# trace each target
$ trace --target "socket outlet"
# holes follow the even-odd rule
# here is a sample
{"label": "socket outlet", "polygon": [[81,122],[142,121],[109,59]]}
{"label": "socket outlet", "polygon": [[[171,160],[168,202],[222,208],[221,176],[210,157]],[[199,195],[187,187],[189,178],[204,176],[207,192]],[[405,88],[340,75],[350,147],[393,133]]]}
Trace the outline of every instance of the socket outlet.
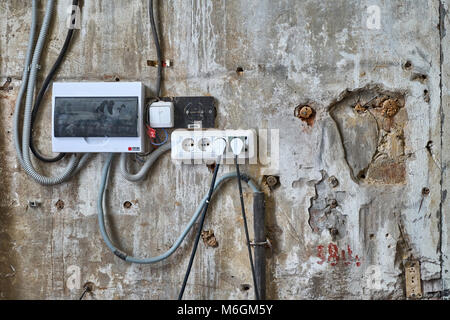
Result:
{"label": "socket outlet", "polygon": [[197,130],[192,130],[180,129],[172,132],[171,137],[172,148],[171,153],[172,160],[177,161],[183,161],[196,160],[195,163],[210,163],[218,160],[219,155],[215,153],[213,148],[215,140],[220,139],[224,139],[227,144],[224,155],[222,157],[222,163],[229,164],[233,164],[235,156],[231,149],[230,142],[235,138],[241,139],[244,143],[241,154],[238,155],[239,163],[247,162],[251,164],[256,163],[257,157],[257,138],[254,130],[219,130],[215,129]]}

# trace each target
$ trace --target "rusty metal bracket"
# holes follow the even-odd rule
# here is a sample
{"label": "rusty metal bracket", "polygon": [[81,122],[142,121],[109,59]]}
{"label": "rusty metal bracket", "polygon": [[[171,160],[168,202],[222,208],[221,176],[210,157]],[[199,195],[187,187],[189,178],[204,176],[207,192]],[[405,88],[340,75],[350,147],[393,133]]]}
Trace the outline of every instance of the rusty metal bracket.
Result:
{"label": "rusty metal bracket", "polygon": [[[162,61],[162,67],[167,68],[172,67],[173,65],[173,61],[168,59]],[[147,66],[154,67],[158,67],[158,61],[156,60],[147,60]]]}
{"label": "rusty metal bracket", "polygon": [[11,77],[7,77],[6,81],[0,88],[0,90],[9,91],[13,89],[12,85],[11,87],[10,85],[12,81],[12,78]]}
{"label": "rusty metal bracket", "polygon": [[405,271],[406,293],[406,297],[409,299],[418,299],[422,298],[421,278],[420,271],[420,261],[407,261],[405,264]]}

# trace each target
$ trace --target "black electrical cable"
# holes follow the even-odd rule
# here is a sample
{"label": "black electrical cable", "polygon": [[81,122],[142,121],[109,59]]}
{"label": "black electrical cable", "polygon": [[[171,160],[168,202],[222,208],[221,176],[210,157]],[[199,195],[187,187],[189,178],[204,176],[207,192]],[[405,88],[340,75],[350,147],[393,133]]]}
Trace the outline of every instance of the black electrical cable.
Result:
{"label": "black electrical cable", "polygon": [[157,69],[158,68],[156,91],[156,97],[160,97],[161,92],[162,70],[162,54],[157,31],[154,16],[153,0],[149,0],[149,6],[148,4],[149,10],[150,22],[152,33],[157,55],[158,63]]}
{"label": "black electrical cable", "polygon": [[257,284],[257,282],[255,274],[255,269],[253,261],[252,253],[249,235],[247,222],[244,203],[242,188],[241,179],[238,161],[238,157],[236,155],[235,159],[235,163],[237,175],[238,185],[240,197],[241,209],[244,225],[245,232],[247,243],[249,257],[251,268],[254,285],[255,296],[256,300],[259,300],[259,292]]}
{"label": "black electrical cable", "polygon": [[214,189],[214,187],[219,167],[220,167],[220,158],[218,159],[214,172],[212,180],[208,195],[203,211],[198,231],[196,237],[194,245],[190,258],[188,266],[179,295],[177,300],[182,300],[182,299],[191,270],[196,253],[200,237],[202,232],[205,219],[208,208]]}
{"label": "black electrical cable", "polygon": [[[60,153],[56,156],[52,158],[46,157],[41,154],[37,149],[33,142],[33,130],[34,124],[42,102],[44,96],[47,90],[49,85],[53,78],[63,61],[69,48],[72,37],[73,37],[74,29],[70,28],[66,36],[65,41],[56,61],[55,62],[45,80],[37,96],[32,112],[31,119],[30,142],[30,148],[35,157],[41,161],[49,163],[56,162],[60,160],[65,157],[66,153]],[[71,4],[77,7],[79,0],[73,0]],[[72,20],[72,25],[74,22]],[[74,14],[74,12],[71,13]]]}

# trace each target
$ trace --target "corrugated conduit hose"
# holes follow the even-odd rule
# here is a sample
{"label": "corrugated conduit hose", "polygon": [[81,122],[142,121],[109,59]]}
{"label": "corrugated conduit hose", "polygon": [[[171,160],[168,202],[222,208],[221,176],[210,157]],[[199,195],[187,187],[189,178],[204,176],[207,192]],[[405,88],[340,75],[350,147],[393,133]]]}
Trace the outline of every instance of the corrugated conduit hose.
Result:
{"label": "corrugated conduit hose", "polygon": [[[62,183],[75,174],[86,162],[89,155],[86,154],[81,157],[77,155],[73,155],[64,171],[57,176],[53,177],[49,177],[39,174],[34,168],[30,158],[30,151],[29,147],[30,143],[31,117],[36,80],[39,63],[43,47],[45,43],[49,27],[53,13],[54,0],[47,0],[46,11],[35,49],[33,54],[33,47],[36,30],[37,10],[37,0],[32,0],[32,19],[30,35],[26,56],[26,62],[24,69],[22,83],[15,106],[13,130],[15,147],[21,165],[28,175],[32,177],[37,182],[45,186],[56,185]],[[26,87],[27,88],[22,135],[22,142],[20,142],[19,129],[20,117],[24,92]],[[30,63],[31,59],[31,66],[29,70]]]}
{"label": "corrugated conduit hose", "polygon": [[[200,215],[207,199],[207,195],[202,199],[194,214],[181,234],[169,250],[159,256],[148,258],[138,258],[128,255],[116,247],[111,241],[106,231],[105,222],[105,217],[103,205],[106,186],[108,181],[109,170],[114,156],[115,155],[110,153],[102,170],[101,181],[97,205],[98,209],[98,220],[101,234],[107,247],[118,257],[128,262],[140,264],[151,264],[159,262],[167,258],[175,252],[182,242]],[[225,181],[237,177],[237,172],[229,173],[221,177],[216,181],[213,196],[215,193]],[[259,193],[260,191],[256,185],[248,176],[241,174],[241,179],[250,186],[254,193]],[[152,155],[155,154],[155,158],[150,161],[148,159],[147,172],[159,156],[164,153],[159,147]],[[156,153],[159,149],[160,153]]]}
{"label": "corrugated conduit hose", "polygon": [[129,173],[127,165],[127,161],[128,153],[122,153],[120,157],[120,171],[122,175],[126,180],[134,182],[140,181],[144,179],[155,161],[159,158],[160,155],[171,149],[171,144],[168,142],[155,150],[150,154],[144,164],[139,171],[135,174]]}

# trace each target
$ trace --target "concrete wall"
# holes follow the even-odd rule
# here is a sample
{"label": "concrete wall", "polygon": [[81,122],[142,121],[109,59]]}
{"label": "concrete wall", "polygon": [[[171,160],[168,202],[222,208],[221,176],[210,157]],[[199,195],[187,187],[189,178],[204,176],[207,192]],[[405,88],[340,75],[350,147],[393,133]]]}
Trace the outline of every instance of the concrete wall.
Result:
{"label": "concrete wall", "polygon": [[[174,60],[174,67],[164,70],[164,96],[211,95],[218,100],[218,128],[280,129],[280,186],[270,190],[261,177],[271,172],[255,164],[244,169],[262,184],[267,198],[267,232],[273,248],[268,250],[267,285],[269,299],[344,299],[405,299],[405,263],[419,260],[424,298],[436,297],[449,286],[450,221],[446,218],[449,150],[447,129],[449,67],[445,63],[450,51],[446,31],[448,1],[378,0],[351,1],[239,0],[159,1],[160,30],[165,58]],[[12,77],[12,91],[0,91],[0,279],[0,299],[77,299],[87,281],[95,283],[94,293],[86,299],[176,299],[189,258],[193,235],[189,235],[177,253],[163,263],[142,266],[125,263],[110,253],[102,241],[96,219],[97,192],[104,155],[95,155],[79,176],[61,186],[46,188],[35,184],[19,166],[12,141],[12,114],[20,83],[30,23],[30,1],[10,0],[0,2],[0,82]],[[120,175],[115,161],[106,205],[112,238],[124,250],[144,257],[159,254],[172,245],[208,188],[212,173],[204,166],[174,165],[166,154],[141,184],[128,183]],[[154,90],[156,70],[145,63],[156,58],[150,35],[146,1],[83,1],[81,30],[77,32],[70,52],[57,77],[57,81],[144,81],[150,94]],[[236,185],[230,181],[214,201],[204,228],[213,230],[219,244],[215,249],[201,243],[185,297],[197,299],[245,299],[254,297]],[[55,19],[42,62],[41,79],[56,58],[64,40],[67,1],[58,1]],[[49,93],[38,126],[38,147],[47,153],[51,150]],[[305,122],[293,115],[297,106],[306,104],[314,108],[314,116]],[[40,166],[43,173],[58,173],[66,162]],[[245,203],[251,213],[251,190],[245,189]],[[29,208],[28,201],[41,201],[39,208]],[[128,200],[133,204],[128,210],[122,205]],[[233,167],[224,167],[220,173],[233,171]],[[80,283],[73,282],[79,270]],[[380,9],[378,29],[376,8]],[[244,73],[235,73],[240,66]]]}

